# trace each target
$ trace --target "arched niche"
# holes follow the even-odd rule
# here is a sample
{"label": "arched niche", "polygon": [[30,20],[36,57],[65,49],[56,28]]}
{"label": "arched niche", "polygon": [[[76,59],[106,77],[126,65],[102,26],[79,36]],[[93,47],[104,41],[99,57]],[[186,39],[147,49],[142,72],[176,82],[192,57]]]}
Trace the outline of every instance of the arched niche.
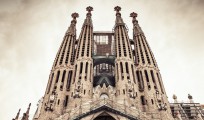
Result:
{"label": "arched niche", "polygon": [[115,118],[105,112],[101,114],[92,120],[117,120]]}
{"label": "arched niche", "polygon": [[108,94],[104,93],[103,93],[100,95],[100,99],[108,99],[109,98]]}

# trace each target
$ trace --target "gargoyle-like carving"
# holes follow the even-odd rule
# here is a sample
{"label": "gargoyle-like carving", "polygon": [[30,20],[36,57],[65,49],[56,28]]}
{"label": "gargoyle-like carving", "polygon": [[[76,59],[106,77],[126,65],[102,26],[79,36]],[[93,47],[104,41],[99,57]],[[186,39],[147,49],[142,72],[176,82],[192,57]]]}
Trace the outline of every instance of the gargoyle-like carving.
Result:
{"label": "gargoyle-like carving", "polygon": [[53,111],[54,109],[54,105],[56,101],[57,97],[57,94],[55,90],[51,92],[53,93],[51,94],[47,103],[45,103],[45,110],[47,111],[48,110]]}
{"label": "gargoyle-like carving", "polygon": [[134,99],[136,97],[135,92],[133,85],[129,79],[128,82],[126,85],[126,91],[128,92],[129,96],[129,97]]}
{"label": "gargoyle-like carving", "polygon": [[156,95],[157,105],[159,110],[167,110],[167,104],[165,103],[163,103],[161,94],[160,94],[158,90],[156,91]]}
{"label": "gargoyle-like carving", "polygon": [[83,89],[83,83],[82,85],[80,80],[76,83],[78,84],[75,84],[74,98],[80,98],[81,96],[81,92]]}

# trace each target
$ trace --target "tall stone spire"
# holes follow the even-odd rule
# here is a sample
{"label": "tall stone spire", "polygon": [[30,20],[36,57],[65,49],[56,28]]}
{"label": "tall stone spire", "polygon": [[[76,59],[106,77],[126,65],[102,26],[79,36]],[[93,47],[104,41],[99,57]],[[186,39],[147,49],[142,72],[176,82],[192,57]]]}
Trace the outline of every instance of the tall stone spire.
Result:
{"label": "tall stone spire", "polygon": [[[46,90],[44,97],[40,100],[36,114],[34,116],[33,120],[56,120],[81,119],[85,120],[108,119],[119,119],[123,120],[128,119],[159,119],[172,120],[170,112],[169,105],[158,68],[155,60],[144,35],[136,19],[137,14],[132,12],[131,17],[133,17],[133,32],[134,38],[130,41],[128,34],[128,30],[121,16],[121,7],[117,6],[113,9],[116,11],[116,17],[115,21],[114,32],[93,32],[92,14],[93,8],[90,6],[86,8],[87,12],[86,17],[84,20],[78,39],[76,39],[76,19],[79,15],[77,13],[73,13],[71,23],[67,30],[54,62],[49,78]],[[25,114],[23,120],[27,120],[29,112],[30,106]],[[98,51],[105,54],[93,54],[93,48]],[[134,53],[132,45],[134,44],[135,51]],[[115,52],[111,50],[115,48]],[[134,55],[136,55],[136,61]]]}
{"label": "tall stone spire", "polygon": [[[122,20],[120,10],[122,9],[118,6],[117,5],[114,9],[116,12],[116,19],[114,31],[116,57],[115,62],[115,71],[117,71],[116,74],[116,96],[119,102],[123,102],[121,101],[125,99],[127,101],[134,101],[131,99],[135,99],[137,90],[136,88],[135,69],[132,54],[132,49],[131,47],[129,38],[125,24]],[[132,104],[134,103],[128,102],[128,104]]]}
{"label": "tall stone spire", "polygon": [[30,103],[28,108],[27,109],[26,113],[24,113],[22,119],[20,120],[29,120],[29,114],[31,103]]}
{"label": "tall stone spire", "polygon": [[76,25],[77,21],[76,18],[79,17],[78,13],[72,13],[72,15],[71,15],[73,19],[71,22],[71,24],[66,33],[64,37],[64,39],[62,43],[55,59],[55,61],[53,67],[53,68],[61,66],[69,66],[70,64],[74,64],[74,46],[76,39]]}
{"label": "tall stone spire", "polygon": [[125,23],[124,23],[122,18],[121,17],[121,12],[120,14],[121,8],[120,6],[116,6],[114,9],[116,12],[116,17],[115,24],[118,25],[125,25]]}
{"label": "tall stone spire", "polygon": [[[134,19],[132,19],[133,27],[133,37],[135,53],[135,57],[136,73],[138,86],[140,93],[141,103],[141,108],[143,108],[143,111],[147,112],[151,112],[156,111],[161,114],[166,115],[167,120],[168,119],[172,119],[172,117],[170,114],[170,107],[167,98],[162,81],[159,69],[157,66],[156,61],[152,52],[148,44],[145,36],[141,28],[138,23],[137,18],[136,20],[137,14],[138,13],[133,12],[129,15]],[[162,112],[159,111],[164,111]]]}
{"label": "tall stone spire", "polygon": [[21,109],[20,108],[15,118],[11,119],[14,120],[18,120],[19,118],[20,113]]}
{"label": "tall stone spire", "polygon": [[136,34],[140,34],[138,33],[143,34],[143,32],[141,28],[138,23],[138,20],[136,19],[137,15],[137,13],[133,12],[130,14],[130,17],[134,18],[132,20],[132,21],[134,29],[133,33]]}
{"label": "tall stone spire", "polygon": [[80,105],[81,102],[79,102],[86,99],[91,99],[92,95],[93,81],[92,73],[93,63],[92,54],[93,48],[92,50],[93,42],[93,28],[91,16],[92,16],[91,11],[93,11],[93,7],[89,6],[85,9],[89,12],[86,15],[86,19],[85,19],[81,30],[80,35],[77,42],[76,54],[75,59],[74,70],[73,79],[71,87],[72,97],[70,98],[71,103],[68,105],[72,106],[75,105],[76,107]]}
{"label": "tall stone spire", "polygon": [[89,6],[86,8],[86,11],[88,11],[87,15],[86,13],[86,18],[84,22],[83,27],[87,25],[89,26],[93,26],[91,16],[92,16],[91,11],[93,11],[93,7]]}
{"label": "tall stone spire", "polygon": [[72,15],[71,15],[73,19],[71,22],[71,24],[67,31],[67,35],[68,34],[75,36],[76,36],[76,26],[77,20],[75,19],[79,17],[79,14],[75,12],[76,13],[72,13]]}
{"label": "tall stone spire", "polygon": [[[49,119],[55,118],[66,109],[68,105],[68,101],[70,96],[71,82],[73,75],[73,69],[75,54],[76,31],[76,25],[77,21],[76,18],[80,16],[79,15],[78,13],[72,13],[71,17],[72,17],[71,23],[66,32],[64,36],[63,40],[59,49],[52,68],[48,82],[45,94],[42,101],[42,104],[38,106],[41,114],[37,115],[35,115],[36,119],[40,120]],[[36,114],[38,113],[40,112],[36,112]],[[52,112],[52,114],[49,113]]]}
{"label": "tall stone spire", "polygon": [[136,19],[137,15],[137,13],[133,12],[129,15],[134,19],[132,19],[133,27],[133,39],[135,43],[135,54],[137,55],[135,61],[136,65],[143,64],[147,65],[151,65],[155,67],[157,67],[157,64],[153,54],[150,48],[148,43],[147,42],[146,38],[141,28],[138,23],[138,20]]}

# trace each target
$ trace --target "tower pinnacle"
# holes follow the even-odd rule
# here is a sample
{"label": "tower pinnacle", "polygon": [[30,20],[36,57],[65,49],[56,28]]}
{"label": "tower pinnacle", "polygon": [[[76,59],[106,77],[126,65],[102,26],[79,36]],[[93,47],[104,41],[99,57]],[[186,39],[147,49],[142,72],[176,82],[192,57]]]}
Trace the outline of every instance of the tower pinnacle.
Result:
{"label": "tower pinnacle", "polygon": [[75,12],[76,13],[72,13],[72,15],[71,15],[73,19],[71,22],[72,23],[76,24],[77,20],[76,22],[76,18],[80,17],[79,16],[79,14]]}
{"label": "tower pinnacle", "polygon": [[31,103],[30,103],[28,108],[27,109],[26,114],[29,114],[29,110],[30,110]]}
{"label": "tower pinnacle", "polygon": [[11,119],[14,120],[18,120],[21,109],[19,109],[19,110],[15,118],[16,119]]}
{"label": "tower pinnacle", "polygon": [[87,12],[88,10],[87,17],[91,17],[92,13],[91,15],[91,11],[93,11],[93,7],[89,6],[86,8],[86,10]]}
{"label": "tower pinnacle", "polygon": [[121,8],[120,6],[116,6],[114,9],[115,12],[116,10],[116,23],[115,21],[116,25],[125,25],[122,18],[121,17],[121,12],[120,14]]}
{"label": "tower pinnacle", "polygon": [[93,7],[89,6],[86,8],[86,11],[88,11],[87,15],[86,13],[86,18],[84,22],[83,27],[87,25],[92,27],[93,25],[92,24],[91,15],[92,17],[91,11],[93,11]]}
{"label": "tower pinnacle", "polygon": [[134,12],[133,11],[130,15],[130,17],[132,17],[133,18],[132,23],[134,24],[138,23],[137,19],[136,18],[138,14]]}
{"label": "tower pinnacle", "polygon": [[71,24],[69,28],[68,29],[67,33],[75,35],[76,33],[76,27],[75,27],[77,22],[76,18],[80,17],[79,16],[79,14],[75,12],[76,13],[72,13],[71,15],[73,19],[71,22]]}
{"label": "tower pinnacle", "polygon": [[27,109],[26,113],[23,114],[22,120],[29,120],[29,112],[31,104],[30,102],[28,109],[27,107]]}
{"label": "tower pinnacle", "polygon": [[72,13],[72,15],[71,15],[73,19],[75,19],[79,17],[79,14],[75,12],[76,13]]}
{"label": "tower pinnacle", "polygon": [[119,6],[117,6],[113,9],[118,13],[120,13],[121,9],[121,7]]}
{"label": "tower pinnacle", "polygon": [[85,9],[90,13],[91,13],[92,10],[93,12],[93,7],[89,6]]}
{"label": "tower pinnacle", "polygon": [[143,35],[143,32],[141,28],[138,23],[138,20],[135,18],[139,15],[137,13],[133,12],[130,14],[130,17],[134,18],[132,20],[132,21],[134,28],[134,32],[133,30],[134,35],[136,35],[142,33]]}

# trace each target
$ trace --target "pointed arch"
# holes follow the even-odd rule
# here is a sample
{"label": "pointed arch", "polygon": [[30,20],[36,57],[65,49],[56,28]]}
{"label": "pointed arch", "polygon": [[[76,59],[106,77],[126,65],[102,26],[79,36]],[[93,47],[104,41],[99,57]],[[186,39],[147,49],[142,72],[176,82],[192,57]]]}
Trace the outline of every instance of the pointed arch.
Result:
{"label": "pointed arch", "polygon": [[95,117],[93,120],[117,120],[117,118],[116,118],[110,114],[106,112],[102,112],[102,113]]}

